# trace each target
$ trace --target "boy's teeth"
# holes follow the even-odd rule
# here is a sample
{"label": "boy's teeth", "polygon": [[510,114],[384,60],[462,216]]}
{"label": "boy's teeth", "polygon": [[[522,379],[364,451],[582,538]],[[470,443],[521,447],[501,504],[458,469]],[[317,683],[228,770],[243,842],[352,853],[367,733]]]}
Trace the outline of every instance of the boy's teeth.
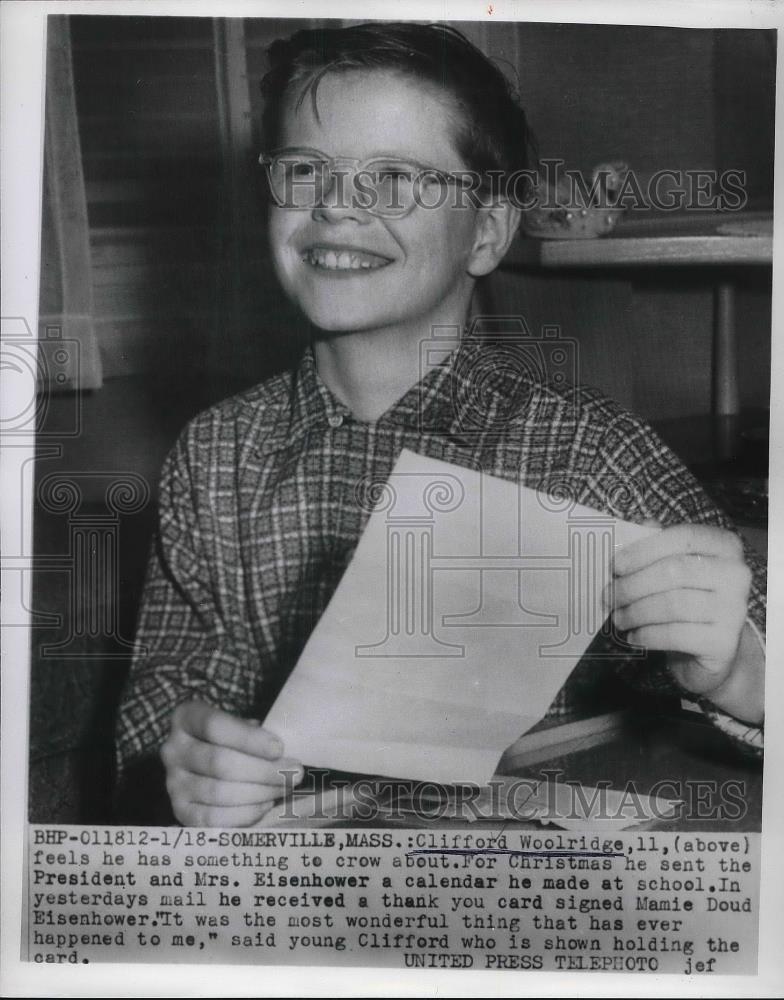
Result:
{"label": "boy's teeth", "polygon": [[329,250],[318,248],[307,251],[307,260],[313,265],[321,268],[335,270],[349,270],[370,269],[382,267],[388,262],[382,258],[375,255],[359,252]]}

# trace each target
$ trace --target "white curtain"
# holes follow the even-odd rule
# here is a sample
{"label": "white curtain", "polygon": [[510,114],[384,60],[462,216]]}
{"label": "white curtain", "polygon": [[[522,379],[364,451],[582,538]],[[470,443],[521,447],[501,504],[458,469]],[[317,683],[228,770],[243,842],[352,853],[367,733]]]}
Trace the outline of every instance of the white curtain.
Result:
{"label": "white curtain", "polygon": [[40,387],[42,391],[67,391],[99,388],[102,382],[101,360],[93,322],[93,296],[88,218],[74,92],[69,24],[66,16],[58,15],[47,18],[47,72],[43,187],[39,340],[45,384]]}

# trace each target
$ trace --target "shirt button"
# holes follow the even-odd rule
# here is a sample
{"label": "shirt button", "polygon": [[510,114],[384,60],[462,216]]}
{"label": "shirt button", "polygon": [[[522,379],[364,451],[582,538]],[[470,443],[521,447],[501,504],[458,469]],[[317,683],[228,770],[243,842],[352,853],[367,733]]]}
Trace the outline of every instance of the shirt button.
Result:
{"label": "shirt button", "polygon": [[334,428],[338,428],[342,425],[344,420],[343,415],[339,414],[333,414],[328,417],[328,422],[330,427]]}

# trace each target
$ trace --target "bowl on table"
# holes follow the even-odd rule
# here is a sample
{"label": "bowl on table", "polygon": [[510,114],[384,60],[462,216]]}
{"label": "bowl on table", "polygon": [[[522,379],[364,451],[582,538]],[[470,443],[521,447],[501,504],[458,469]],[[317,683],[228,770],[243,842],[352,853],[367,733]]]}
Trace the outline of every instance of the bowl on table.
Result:
{"label": "bowl on table", "polygon": [[590,186],[574,184],[574,174],[563,176],[554,188],[541,186],[534,189],[534,206],[522,213],[521,229],[526,236],[542,239],[591,239],[610,234],[618,226],[625,208],[617,202],[629,169],[625,163],[616,162],[600,164],[592,172]]}

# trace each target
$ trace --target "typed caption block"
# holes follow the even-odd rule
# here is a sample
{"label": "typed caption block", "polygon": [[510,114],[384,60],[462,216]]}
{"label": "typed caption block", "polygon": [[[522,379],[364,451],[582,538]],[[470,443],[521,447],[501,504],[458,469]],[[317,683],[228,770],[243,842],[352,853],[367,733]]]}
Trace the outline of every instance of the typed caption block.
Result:
{"label": "typed caption block", "polygon": [[752,974],[756,971],[760,834],[625,833],[612,835],[440,830],[203,830],[199,829],[29,826],[23,959],[36,963],[157,962],[362,966],[704,974]]}

